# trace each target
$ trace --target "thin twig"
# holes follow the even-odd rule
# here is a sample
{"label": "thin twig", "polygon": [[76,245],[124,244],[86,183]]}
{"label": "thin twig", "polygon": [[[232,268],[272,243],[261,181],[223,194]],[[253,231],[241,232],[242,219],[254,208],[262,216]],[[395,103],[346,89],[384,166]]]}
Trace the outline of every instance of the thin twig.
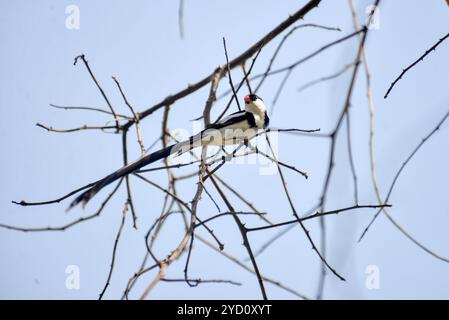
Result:
{"label": "thin twig", "polygon": [[259,215],[264,215],[267,213],[251,212],[222,212],[200,222],[195,225],[194,228],[196,228],[205,224],[216,219],[221,217],[235,215],[233,214],[240,215],[256,215],[261,216]]}
{"label": "thin twig", "polygon": [[[252,60],[249,70],[245,73],[243,78],[240,82],[235,91],[237,94],[243,85],[245,82],[249,83],[249,77],[262,49],[263,45],[261,45],[259,49],[256,53]],[[228,102],[226,106],[222,112],[217,118],[215,122],[216,123],[222,119],[222,118],[227,112],[234,98],[234,94]],[[228,92],[233,92],[231,87],[230,91]]]}
{"label": "thin twig", "polygon": [[248,75],[249,75],[247,69],[246,70],[246,65],[245,61],[242,65],[242,69],[244,76],[245,82],[249,93],[252,94],[253,94],[253,92]]}
{"label": "thin twig", "polygon": [[[201,236],[197,235],[196,238],[203,243],[208,247],[212,249],[216,252],[225,257],[247,271],[253,274],[257,274],[255,270],[247,266],[242,262],[238,259],[225,251],[221,251],[207,240],[202,238]],[[270,283],[302,299],[308,300],[309,298],[301,293],[285,285],[278,281],[266,276],[262,274],[260,275],[264,282]]]}
{"label": "thin twig", "polygon": [[384,99],[386,99],[395,85],[403,76],[403,75],[411,69],[420,62],[424,60],[424,59],[429,53],[433,51],[445,40],[449,37],[449,33],[447,33],[444,37],[440,39],[422,55],[415,61],[410,65],[404,69],[403,70],[399,76],[392,82],[385,95],[384,94]]}
{"label": "thin twig", "polygon": [[[266,76],[269,76],[281,73],[295,68],[309,60],[315,57],[328,49],[335,46],[360,34],[365,33],[366,28],[361,28],[363,29],[358,30],[338,39],[328,43],[302,58],[288,65],[271,71],[266,74]],[[251,81],[265,76],[265,72],[261,74],[258,74],[250,77]]]}
{"label": "thin twig", "polygon": [[118,133],[120,129],[120,126],[117,117],[116,113],[112,105],[98,81],[92,71],[86,59],[84,54],[82,54],[74,58],[74,65],[76,65],[78,61],[78,58],[82,60],[92,79],[95,83],[105,101],[114,117],[114,119],[116,123],[116,132]]}
{"label": "thin twig", "polygon": [[[391,184],[388,192],[384,202],[388,201],[391,195],[395,185],[399,177],[407,165],[412,159],[414,156],[429,139],[437,132],[447,119],[449,116],[449,110],[438,123],[435,128],[430,131],[419,143],[413,150],[411,153],[402,164],[399,169],[396,173]],[[359,240],[359,243],[371,226],[377,218],[381,211],[380,209],[374,216],[368,225],[364,230]],[[448,262],[449,260],[445,259],[441,259]]]}
{"label": "thin twig", "polygon": [[[133,201],[131,189],[130,176],[126,174],[125,179],[126,186],[127,192],[127,202],[129,206],[132,215],[133,221],[133,226],[136,230],[137,228],[137,223],[136,225],[137,217],[137,216]],[[127,140],[127,135],[128,131],[124,131],[122,135],[122,144],[123,162],[123,166],[127,166],[128,165],[128,161]]]}
{"label": "thin twig", "polygon": [[[232,215],[238,227],[242,237],[243,243],[247,251],[252,263],[254,270],[256,274],[263,299],[266,300],[268,299],[262,277],[260,272],[251,247],[247,234],[247,230],[246,228],[239,218],[237,214]],[[210,175],[210,179],[214,185],[217,191],[227,206],[229,211],[235,213],[236,211],[231,204],[221,189],[213,175]]]}
{"label": "thin twig", "polygon": [[[279,239],[284,235],[295,227],[295,226],[296,225],[292,224],[286,228],[280,231],[260,246],[260,248],[256,251],[255,255],[257,256],[261,254],[266,250]],[[315,206],[308,210],[304,216],[307,216],[313,213],[320,206],[316,205]]]}
{"label": "thin twig", "polygon": [[[205,283],[220,283],[229,284],[239,286],[243,285],[239,282],[237,282],[232,280],[212,279],[190,279],[189,277],[188,282],[191,283],[195,283],[194,287],[195,286]],[[183,279],[173,279],[163,278],[165,279],[161,279],[161,281],[168,282],[184,282],[187,280]]]}
{"label": "thin twig", "polygon": [[125,103],[130,110],[133,116],[134,122],[135,120],[136,129],[137,141],[140,147],[141,151],[141,156],[145,156],[146,150],[143,141],[141,128],[139,123],[140,119],[140,115],[134,111],[134,109],[131,104],[130,104],[123,91],[120,84],[116,78],[112,77],[113,80],[116,84]]}
{"label": "thin twig", "polygon": [[81,191],[86,189],[92,186],[100,180],[96,181],[88,184],[82,187],[76,189],[70,192],[59,198],[52,200],[43,201],[37,202],[31,202],[25,201],[23,200],[19,202],[13,200],[12,203],[23,206],[31,206],[46,205],[56,203],[58,203]]}
{"label": "thin twig", "polygon": [[[304,232],[309,242],[312,246],[312,248],[316,253],[321,260],[333,274],[339,278],[340,280],[345,281],[345,279],[337,273],[337,272],[334,268],[330,266],[324,257],[319,251],[310,235],[310,232],[305,226],[301,220],[294,205],[285,179],[280,164],[276,163],[285,194],[290,205],[290,207],[294,216]],[[275,154],[268,136],[265,136],[269,147],[274,158],[276,159]]]}
{"label": "thin twig", "polygon": [[[52,107],[57,109],[68,110],[74,110],[93,111],[98,112],[110,115],[113,115],[112,112],[99,108],[92,107],[78,106],[64,106],[52,104],[48,104]],[[135,118],[131,117],[117,113],[116,116],[124,119],[131,120]]]}
{"label": "thin twig", "polygon": [[[124,179],[120,179],[116,186],[113,190],[106,198],[102,203],[97,211],[89,216],[81,217],[78,219],[61,226],[53,227],[20,227],[9,225],[4,224],[0,224],[0,227],[3,228],[17,231],[28,232],[32,232],[55,231],[63,231],[81,223],[95,218],[99,216],[108,202],[116,192]],[[34,205],[32,204],[26,204],[29,205]]]}
{"label": "thin twig", "polygon": [[342,212],[350,211],[358,209],[369,208],[375,209],[382,208],[391,207],[391,204],[383,204],[381,205],[356,205],[339,209],[322,212],[317,211],[316,213],[304,217],[291,220],[266,226],[247,228],[248,232],[266,230],[292,224],[309,220],[319,217],[330,215],[338,214]]}
{"label": "thin twig", "polygon": [[351,172],[353,178],[354,194],[354,198],[355,204],[358,204],[358,185],[357,180],[358,182],[357,175],[355,165],[352,148],[351,131],[350,113],[348,109],[348,112],[346,112],[346,132],[348,151],[348,156],[350,164]]}
{"label": "thin twig", "polygon": [[339,31],[340,33],[341,29],[339,28],[331,27],[310,23],[306,24],[300,25],[294,27],[290,29],[288,33],[286,33],[278,45],[274,52],[274,53],[271,58],[264,74],[262,78],[258,84],[255,90],[256,93],[260,88],[269,74],[272,68],[273,64],[279,53],[281,49],[286,42],[289,37],[296,31],[303,28],[310,27],[327,30],[330,31]]}
{"label": "thin twig", "polygon": [[103,300],[102,299],[107,289],[110,284],[110,282],[114,268],[116,258],[116,254],[120,237],[125,223],[126,214],[128,210],[128,206],[129,204],[126,200],[124,207],[122,211],[122,217],[116,237],[114,243],[111,261],[109,273],[105,284],[103,288],[103,289],[99,295],[99,300]]}
{"label": "thin twig", "polygon": [[281,161],[280,161],[273,157],[261,151],[260,150],[257,146],[254,146],[250,145],[250,149],[254,150],[256,154],[259,154],[279,165],[289,169],[301,175],[306,179],[308,179],[308,175],[306,172],[299,170],[295,167],[287,164]]}
{"label": "thin twig", "polygon": [[[236,93],[235,88],[232,81],[231,71],[229,63],[228,55],[227,50],[225,37],[223,37],[223,45],[226,59],[227,73],[229,81],[229,83],[233,93],[233,97],[236,101],[239,111],[242,111],[239,100]],[[246,78],[246,77],[247,76],[243,77]]]}
{"label": "thin twig", "polygon": [[275,108],[275,107],[280,96],[284,87],[290,76],[293,70],[293,67],[292,69],[288,69],[283,78],[274,97],[271,105],[270,116],[272,116],[274,112]]}
{"label": "thin twig", "polygon": [[343,68],[336,72],[330,75],[319,78],[306,83],[298,88],[298,92],[301,92],[310,87],[316,84],[320,83],[337,78],[338,77],[343,74],[348,70],[355,64],[353,63],[352,63],[345,65]]}
{"label": "thin twig", "polygon": [[52,126],[48,126],[38,123],[35,125],[46,130],[50,132],[63,133],[69,133],[77,131],[90,130],[99,130],[103,131],[107,129],[113,129],[117,127],[115,126],[95,126],[83,125],[79,127],[67,129],[61,129],[53,128]]}

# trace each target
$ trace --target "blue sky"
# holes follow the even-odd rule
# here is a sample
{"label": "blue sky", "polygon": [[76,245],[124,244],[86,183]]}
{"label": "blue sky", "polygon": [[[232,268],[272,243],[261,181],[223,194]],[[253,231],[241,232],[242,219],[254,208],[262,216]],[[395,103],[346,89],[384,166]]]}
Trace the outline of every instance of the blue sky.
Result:
{"label": "blue sky", "polygon": [[[111,119],[96,113],[52,109],[49,104],[107,107],[82,65],[73,66],[73,58],[83,52],[118,112],[128,112],[110,76],[117,77],[135,109],[143,110],[169,95],[202,78],[224,61],[222,37],[226,37],[230,58],[236,56],[307,1],[185,1],[184,16],[185,38],[180,40],[178,26],[178,1],[0,1],[0,58],[1,158],[0,223],[31,227],[60,225],[93,212],[107,192],[93,201],[83,212],[80,208],[65,214],[66,203],[26,208],[13,205],[10,200],[49,200],[113,171],[122,164],[120,136],[89,131],[66,134],[49,133],[34,125],[38,122],[60,128],[69,128],[85,124],[102,125]],[[416,145],[437,124],[449,107],[447,85],[449,44],[444,43],[404,77],[385,101],[383,96],[390,83],[402,69],[449,31],[449,8],[444,1],[381,1],[379,29],[369,32],[367,47],[376,112],[375,127],[375,150],[379,184],[384,195],[400,165]],[[106,280],[114,240],[121,218],[121,212],[126,193],[123,187],[100,217],[63,232],[24,233],[0,229],[0,297],[4,299],[96,299]],[[430,256],[415,246],[381,216],[361,244],[356,241],[375,211],[359,211],[326,218],[329,233],[327,238],[328,260],[348,281],[342,282],[327,274],[324,298],[346,299],[449,298],[449,265]],[[421,149],[402,174],[392,195],[390,212],[401,225],[427,246],[444,256],[449,256],[449,244],[446,227],[449,222],[448,186],[449,130],[446,125]],[[320,55],[294,71],[279,100],[272,118],[272,126],[282,128],[320,128],[325,132],[331,130],[343,105],[350,73],[300,92],[296,89],[308,81],[331,74],[354,59],[358,43],[353,39]],[[152,299],[261,298],[256,278],[198,242],[194,247],[190,271],[193,277],[231,279],[243,283],[238,287],[225,284],[204,284],[192,289],[183,283],[160,283],[150,295]],[[257,259],[263,273],[311,297],[315,297],[320,264],[300,228],[294,228]],[[284,135],[279,138],[279,158],[308,172],[310,177],[307,181],[290,172],[285,172],[296,205],[302,214],[317,201],[324,176],[328,152],[327,141]],[[134,231],[130,218],[125,224],[112,281],[105,298],[119,298],[129,278],[137,269],[145,252],[144,232],[161,212],[162,195],[133,178],[135,200],[139,215],[139,231]],[[300,23],[313,23],[342,28],[342,33],[307,28],[295,33],[279,54],[274,67],[282,67],[353,30],[347,1],[324,1]],[[260,175],[258,165],[228,165],[220,174],[278,223],[292,218],[278,175]],[[361,71],[355,89],[351,110],[353,148],[359,181],[360,203],[377,203],[370,180],[368,142],[369,124],[364,75]],[[352,183],[344,136],[338,139],[335,173],[332,180],[327,208],[332,209],[352,205]],[[170,129],[193,130],[191,120],[201,115],[209,88],[205,88],[172,106]],[[232,219],[223,219],[211,224],[229,252],[242,259],[247,257]],[[172,218],[165,226],[155,250],[162,257],[175,247],[183,235],[179,219]],[[142,123],[144,141],[149,145],[159,136],[162,111]],[[259,92],[269,106],[283,77],[276,76],[266,81]],[[67,5],[77,5],[80,10],[80,30],[68,30],[65,25]],[[66,289],[66,267],[74,264],[80,269],[80,290]],[[278,42],[279,37],[263,50],[255,66],[255,73],[263,72]],[[369,290],[365,284],[367,266],[378,266],[380,289]],[[295,296],[267,283],[267,295],[274,299],[291,299]],[[137,298],[154,277],[154,272],[141,278],[130,297]],[[197,181],[189,180],[180,185],[180,194],[191,200]],[[256,249],[276,232],[266,231],[250,235]],[[217,212],[214,205],[204,196],[199,209],[205,218]],[[185,255],[181,261],[170,266],[167,277],[182,277]],[[130,158],[138,158],[139,150],[132,133],[130,141]],[[355,1],[361,19],[371,1]],[[148,177],[160,183],[167,183],[164,173],[151,173]],[[308,224],[314,239],[319,240],[319,230],[316,221]],[[236,198],[232,198],[237,210],[248,210]],[[218,116],[225,102],[220,100],[213,111]],[[219,93],[229,89],[226,79],[221,84]],[[258,220],[247,218],[248,224],[261,225]],[[237,70],[233,75],[237,80],[242,74]]]}

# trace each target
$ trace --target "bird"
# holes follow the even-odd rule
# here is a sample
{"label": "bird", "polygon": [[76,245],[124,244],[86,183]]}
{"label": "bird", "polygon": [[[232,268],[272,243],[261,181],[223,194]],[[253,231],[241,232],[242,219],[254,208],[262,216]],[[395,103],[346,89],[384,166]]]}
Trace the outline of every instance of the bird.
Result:
{"label": "bird", "polygon": [[267,109],[262,99],[258,95],[250,93],[244,97],[245,109],[231,114],[216,122],[208,126],[203,130],[197,134],[185,140],[146,155],[137,160],[126,165],[94,183],[90,188],[78,196],[72,201],[67,210],[68,210],[80,204],[84,207],[99,191],[111,183],[144,167],[159,160],[166,158],[172,155],[178,156],[197,147],[204,146],[222,146],[243,143],[247,144],[249,140],[257,135],[258,130],[262,129],[266,129],[269,125],[270,120],[267,113]]}

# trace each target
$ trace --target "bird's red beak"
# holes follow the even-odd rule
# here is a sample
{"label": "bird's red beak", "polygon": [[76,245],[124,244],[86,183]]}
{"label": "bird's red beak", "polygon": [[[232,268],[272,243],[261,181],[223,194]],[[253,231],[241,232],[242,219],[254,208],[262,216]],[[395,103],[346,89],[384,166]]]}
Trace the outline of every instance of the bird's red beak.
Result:
{"label": "bird's red beak", "polygon": [[246,104],[250,103],[251,99],[250,99],[249,95],[246,95],[244,98],[245,104]]}

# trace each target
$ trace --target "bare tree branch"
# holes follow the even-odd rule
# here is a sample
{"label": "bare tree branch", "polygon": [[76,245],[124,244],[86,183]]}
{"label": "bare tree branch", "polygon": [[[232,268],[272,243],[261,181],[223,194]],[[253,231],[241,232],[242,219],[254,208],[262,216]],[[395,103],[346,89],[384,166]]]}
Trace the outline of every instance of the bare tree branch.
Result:
{"label": "bare tree branch", "polygon": [[420,62],[424,60],[424,59],[429,53],[433,51],[445,40],[449,37],[449,33],[447,33],[444,37],[440,39],[422,55],[415,61],[410,65],[404,69],[403,70],[399,76],[392,82],[385,95],[384,94],[384,99],[386,99],[395,85],[404,75],[406,73]]}
{"label": "bare tree branch", "polygon": [[92,79],[95,83],[97,87],[108,106],[110,110],[114,117],[116,124],[116,131],[118,134],[120,127],[116,113],[112,105],[98,81],[94,75],[86,59],[84,54],[82,54],[74,58],[74,65],[76,65],[78,61],[78,58],[82,60]]}

